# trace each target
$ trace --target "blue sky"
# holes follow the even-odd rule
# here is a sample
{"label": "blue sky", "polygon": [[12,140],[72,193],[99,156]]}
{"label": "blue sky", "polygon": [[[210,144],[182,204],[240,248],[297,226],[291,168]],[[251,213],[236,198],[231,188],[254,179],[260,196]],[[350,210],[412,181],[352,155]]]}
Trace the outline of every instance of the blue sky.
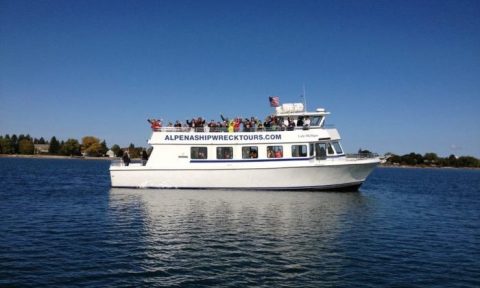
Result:
{"label": "blue sky", "polygon": [[308,108],[324,107],[333,114],[326,121],[339,129],[345,150],[354,152],[361,148],[383,153],[436,152],[442,157],[450,154],[480,156],[480,1],[212,1],[17,1],[0,0],[0,134],[29,134],[34,137],[69,139],[92,135],[106,140],[108,144],[144,146],[151,133],[146,118],[163,118],[165,122],[200,117],[218,120],[220,115],[264,118],[272,111],[268,104],[268,95],[279,95],[281,102],[299,102],[302,86],[306,86]]}

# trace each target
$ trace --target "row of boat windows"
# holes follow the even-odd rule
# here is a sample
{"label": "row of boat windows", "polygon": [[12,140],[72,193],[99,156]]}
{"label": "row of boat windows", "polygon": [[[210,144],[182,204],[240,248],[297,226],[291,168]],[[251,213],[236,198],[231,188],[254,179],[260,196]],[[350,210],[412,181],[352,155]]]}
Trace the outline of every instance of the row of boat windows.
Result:
{"label": "row of boat windows", "polygon": [[[339,155],[344,154],[339,142],[329,142],[325,143],[312,143],[306,144],[290,145],[290,155],[284,155],[284,145],[274,145],[263,147],[266,158],[279,158],[290,157],[294,158],[309,157],[316,155],[316,158],[323,159],[327,157],[327,155]],[[255,159],[259,158],[259,146],[241,146],[241,159]],[[216,147],[216,159],[230,159],[239,158],[234,156],[234,150],[232,146],[224,146],[220,147]],[[200,147],[191,147],[190,155],[191,159],[208,159],[208,148],[204,146]]]}

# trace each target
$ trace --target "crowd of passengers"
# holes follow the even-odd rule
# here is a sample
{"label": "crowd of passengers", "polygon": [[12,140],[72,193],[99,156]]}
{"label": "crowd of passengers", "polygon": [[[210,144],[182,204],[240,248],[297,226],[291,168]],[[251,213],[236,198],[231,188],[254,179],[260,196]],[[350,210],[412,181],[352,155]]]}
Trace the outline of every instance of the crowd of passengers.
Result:
{"label": "crowd of passengers", "polygon": [[155,131],[161,130],[162,127],[178,128],[179,131],[190,131],[193,129],[198,132],[210,131],[211,132],[243,132],[266,131],[291,131],[295,129],[295,127],[301,127],[306,130],[310,125],[310,120],[309,116],[300,116],[295,120],[288,117],[267,116],[264,122],[255,117],[245,118],[238,117],[233,119],[229,119],[221,115],[222,121],[216,121],[212,120],[208,123],[203,117],[193,118],[182,123],[178,119],[175,123],[169,122],[167,126],[163,126],[161,120],[153,119],[148,119],[148,121],[151,125],[151,128]]}

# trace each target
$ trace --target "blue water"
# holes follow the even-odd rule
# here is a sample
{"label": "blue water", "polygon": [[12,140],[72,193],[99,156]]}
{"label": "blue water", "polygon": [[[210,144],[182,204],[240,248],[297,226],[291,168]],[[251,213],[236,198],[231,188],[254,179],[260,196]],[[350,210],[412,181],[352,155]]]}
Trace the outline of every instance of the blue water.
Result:
{"label": "blue water", "polygon": [[270,192],[110,189],[107,161],[26,159],[0,158],[0,287],[298,287],[480,287],[480,170],[442,169],[376,169],[359,192]]}

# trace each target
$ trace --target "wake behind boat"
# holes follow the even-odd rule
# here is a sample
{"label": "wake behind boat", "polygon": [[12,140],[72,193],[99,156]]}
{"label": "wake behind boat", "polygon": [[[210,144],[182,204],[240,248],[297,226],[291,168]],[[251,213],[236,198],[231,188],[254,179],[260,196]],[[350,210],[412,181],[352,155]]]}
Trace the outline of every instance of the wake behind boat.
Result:
{"label": "wake behind boat", "polygon": [[275,111],[263,124],[254,118],[229,120],[223,118],[222,124],[190,121],[187,127],[180,125],[176,127],[162,127],[158,121],[151,121],[153,132],[149,142],[153,149],[146,163],[134,163],[127,165],[121,162],[112,162],[110,169],[112,187],[150,188],[206,189],[292,190],[357,190],[381,160],[376,154],[354,155],[345,154],[340,143],[341,138],[336,128],[325,128],[325,117],[331,113],[319,108],[312,112],[306,112],[302,103],[276,105]]}

